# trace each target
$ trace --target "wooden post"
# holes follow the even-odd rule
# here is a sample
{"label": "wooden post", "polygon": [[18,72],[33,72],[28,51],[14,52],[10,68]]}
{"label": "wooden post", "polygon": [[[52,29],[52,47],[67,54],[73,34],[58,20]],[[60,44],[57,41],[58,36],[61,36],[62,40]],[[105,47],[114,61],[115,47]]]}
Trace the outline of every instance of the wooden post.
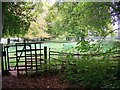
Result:
{"label": "wooden post", "polygon": [[18,62],[18,58],[17,47],[17,42],[16,44],[16,64],[17,70],[17,74],[19,77],[19,73]]}
{"label": "wooden post", "polygon": [[25,51],[25,66],[26,76],[27,74],[27,60],[26,51],[27,53],[26,48],[26,43],[24,43]]}
{"label": "wooden post", "polygon": [[44,58],[45,70],[45,72],[47,68],[46,64],[47,66],[47,47],[45,45],[44,50]]}
{"label": "wooden post", "polygon": [[44,50],[44,57],[45,61],[44,61],[46,65],[47,63],[47,47],[45,45]]}
{"label": "wooden post", "polygon": [[35,42],[35,56],[36,68],[36,75],[38,70],[37,65],[37,49],[36,51],[37,47]]}
{"label": "wooden post", "polygon": [[30,49],[30,53],[31,59],[31,70],[33,67],[32,64],[33,66],[32,55],[32,49],[31,51],[32,48],[30,43],[30,47],[29,45]]}
{"label": "wooden post", "polygon": [[41,64],[41,42],[40,44],[40,66]]}
{"label": "wooden post", "polygon": [[40,46],[40,67],[42,70],[42,63],[41,56],[42,56],[41,53],[41,49],[42,51],[41,46],[41,42],[39,48]]}

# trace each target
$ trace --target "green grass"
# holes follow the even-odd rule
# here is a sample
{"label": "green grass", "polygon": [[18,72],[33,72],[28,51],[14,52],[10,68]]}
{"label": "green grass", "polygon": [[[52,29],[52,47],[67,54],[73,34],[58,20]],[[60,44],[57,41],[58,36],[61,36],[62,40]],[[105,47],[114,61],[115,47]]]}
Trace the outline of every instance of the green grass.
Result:
{"label": "green grass", "polygon": [[[67,51],[69,49],[71,49],[71,47],[74,47],[76,43],[61,42],[60,42],[46,42],[41,45],[43,49],[45,47],[43,46],[47,46],[48,50],[47,48],[47,52],[49,52],[49,47],[51,51],[56,51],[61,52],[62,50]],[[9,52],[15,52],[13,53],[9,53],[9,57],[16,57],[16,48],[14,47],[9,47],[9,50],[8,48]],[[16,66],[16,58],[12,59],[9,59],[10,62],[14,62],[15,63],[10,63],[10,66]],[[58,61],[51,59],[51,62],[50,60],[51,64],[56,65],[56,63],[60,64]],[[19,46],[18,49],[21,50],[23,49],[23,46]],[[19,65],[25,65],[25,63],[23,62],[20,63],[19,61]],[[53,56],[55,55],[51,56],[51,57],[58,58],[58,56]],[[22,60],[24,60],[24,58],[20,58],[20,62]],[[37,54],[41,53],[40,52],[41,51],[37,51]],[[33,46],[32,44],[32,48],[35,48],[34,44]],[[26,53],[22,53],[22,56],[26,55],[24,54]],[[43,55],[44,51],[43,50],[41,52]],[[39,48],[39,45],[37,45],[37,48]],[[34,51],[31,53],[36,53]],[[28,45],[27,48],[28,49],[29,49]],[[30,54],[30,52],[27,53]],[[20,53],[17,54],[20,55]],[[41,57],[44,58],[44,56]]]}
{"label": "green grass", "polygon": [[[47,41],[49,42],[45,42],[41,45],[43,50],[44,46],[47,46],[48,50],[47,48],[47,52],[49,52],[49,47],[51,51],[55,51],[62,52],[60,51],[69,52],[75,53],[77,52],[76,48],[75,50],[76,42],[66,42],[60,41],[56,42],[52,41]],[[113,46],[113,45],[112,41],[106,41],[108,42],[104,41],[102,44],[103,47],[101,51],[103,52],[107,50]],[[14,47],[9,47],[9,52],[13,52],[15,53],[10,53],[9,56],[12,57],[14,56],[15,58],[16,54],[15,56],[16,52],[15,50],[17,49]],[[10,59],[10,61],[15,62],[16,62],[16,59]],[[24,47],[20,47],[19,45],[18,49],[22,50],[23,48]],[[57,56],[51,55],[53,56],[50,57],[57,58],[59,57]],[[54,60],[50,62],[54,63],[52,64],[54,64],[57,62]],[[16,65],[16,63],[12,63],[11,65]],[[32,48],[35,48],[34,44],[33,46],[32,44]],[[96,57],[98,56],[94,57],[97,59],[101,57]],[[45,51],[41,51],[42,55],[44,52]],[[41,52],[38,51],[37,53],[39,54]],[[39,48],[39,45],[37,45],[37,48]],[[27,48],[29,49],[28,45]],[[42,58],[44,58],[43,56]],[[20,53],[19,54],[20,56]],[[23,54],[24,56],[24,53]],[[24,58],[23,59],[24,61]]]}

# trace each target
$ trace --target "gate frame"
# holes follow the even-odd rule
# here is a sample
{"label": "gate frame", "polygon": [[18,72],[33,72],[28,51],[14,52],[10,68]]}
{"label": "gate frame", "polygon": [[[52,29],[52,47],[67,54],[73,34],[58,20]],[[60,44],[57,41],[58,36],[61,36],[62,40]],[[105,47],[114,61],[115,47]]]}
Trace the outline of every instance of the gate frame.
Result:
{"label": "gate frame", "polygon": [[[39,69],[38,68],[37,66],[39,66],[37,65],[40,64],[41,66],[42,62],[41,64],[42,60],[45,60],[43,61],[45,65],[46,63],[47,65],[47,48],[48,47],[44,46],[44,49],[42,49],[41,44],[44,42],[34,42],[28,43],[24,42],[24,43],[15,43],[15,45],[11,45],[11,46],[9,45],[3,46],[2,53],[2,61],[1,59],[2,65],[2,72],[6,71],[4,70],[4,66],[5,67],[6,67],[8,73],[10,70],[11,72],[10,68],[10,64],[9,57],[10,59],[9,53],[10,53],[8,49],[10,49],[8,48],[12,46],[15,47],[16,48],[15,52],[16,56],[15,59],[16,57],[16,63],[15,61],[16,65],[14,69],[15,70],[17,70],[17,75],[21,74],[19,72],[19,67],[18,69],[19,65],[18,64],[20,60],[21,56],[18,55],[19,51],[18,49],[17,51],[17,47],[21,44],[24,46],[25,46],[25,50],[23,50],[25,54],[25,72],[27,76],[28,72],[26,71],[28,71],[27,60],[27,52],[28,50],[30,52],[31,58],[31,68],[36,67],[35,71],[36,69],[36,73],[37,73]],[[34,53],[35,51],[35,61],[34,62],[37,64],[35,66],[32,65],[33,61],[32,58],[33,56],[32,57],[33,53],[32,55],[32,49]],[[30,48],[31,49],[27,50],[26,47],[29,43],[30,44]],[[35,47],[34,51],[31,46],[33,43],[35,45],[34,49]],[[37,53],[40,49],[40,54],[39,52],[40,55],[40,56],[39,56],[37,56],[38,54]],[[40,57],[39,60],[40,58],[40,62],[38,63],[38,60],[37,62],[38,57],[39,57]],[[39,49],[37,49],[37,45],[36,47],[37,43],[39,45]],[[41,50],[44,50],[43,53],[44,54],[41,54]],[[43,58],[41,56],[43,55],[45,55],[43,57],[45,58],[41,59]],[[8,65],[6,66],[5,66],[4,65],[5,62],[5,65]],[[3,58],[4,56],[4,60]]]}

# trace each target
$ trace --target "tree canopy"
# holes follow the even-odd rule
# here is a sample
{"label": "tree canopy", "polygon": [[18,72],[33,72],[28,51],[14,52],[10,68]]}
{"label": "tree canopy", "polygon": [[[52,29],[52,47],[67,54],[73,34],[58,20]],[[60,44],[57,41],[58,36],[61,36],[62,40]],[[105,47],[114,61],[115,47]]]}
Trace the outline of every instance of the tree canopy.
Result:
{"label": "tree canopy", "polygon": [[[49,12],[46,18],[46,20],[48,23],[47,28],[48,26],[48,32],[55,36],[61,35],[65,33],[66,31],[67,35],[72,35],[76,37],[81,37],[81,38],[88,35],[89,33],[87,32],[89,32],[93,35],[103,36],[108,32],[112,30],[111,25],[113,21],[113,19],[111,19],[111,15],[116,12],[117,14],[119,11],[119,7],[117,7],[118,3],[113,4],[112,2],[56,2],[49,10]],[[113,10],[113,13],[110,9],[111,6]]]}
{"label": "tree canopy", "polygon": [[2,5],[3,11],[2,9],[3,13],[2,11],[3,17],[3,27],[4,25],[3,30],[3,37],[16,36],[20,36],[18,37],[25,35],[26,32],[28,31],[30,24],[31,21],[35,21],[35,19],[39,12],[40,14],[42,11],[42,3],[40,2],[35,3],[29,2],[3,2]]}
{"label": "tree canopy", "polygon": [[[111,23],[116,22],[116,20],[115,16],[116,16],[118,21],[120,18],[120,13],[119,8],[120,10],[119,2],[115,2],[114,4],[110,2],[67,2],[57,2],[51,7],[50,7],[48,11],[47,16],[45,19],[47,23],[47,32],[51,34],[54,37],[56,37],[60,35],[64,35],[67,37],[72,36],[77,37],[81,37],[81,38],[88,35],[89,33],[92,35],[102,36],[107,32],[111,31],[112,30],[111,25]],[[39,14],[43,12],[43,3],[41,2],[35,2],[37,3],[29,2],[3,2],[2,8],[3,8],[2,12],[3,16],[3,37],[16,36],[20,37],[25,35],[28,31],[30,27],[31,22],[35,22],[37,21],[36,18],[37,18]]]}

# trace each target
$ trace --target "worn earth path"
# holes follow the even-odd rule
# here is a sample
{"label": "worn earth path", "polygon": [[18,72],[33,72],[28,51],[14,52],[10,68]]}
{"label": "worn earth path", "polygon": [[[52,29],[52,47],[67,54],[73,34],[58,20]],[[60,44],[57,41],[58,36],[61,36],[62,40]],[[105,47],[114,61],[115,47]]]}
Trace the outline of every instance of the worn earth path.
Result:
{"label": "worn earth path", "polygon": [[[16,90],[18,88],[22,88],[26,90],[26,89],[30,89],[34,88],[35,90],[35,88],[48,89],[52,88],[52,89],[56,88],[57,89],[72,89],[70,88],[74,89],[72,88],[76,89],[74,87],[68,86],[70,85],[66,82],[61,82],[59,79],[59,75],[57,74],[42,76],[18,76],[20,77],[16,76],[15,72],[9,75],[5,76],[2,77],[2,86],[3,90],[7,89],[5,90],[7,90],[11,88],[11,89],[15,89]],[[81,88],[77,89],[80,90],[84,90]]]}

